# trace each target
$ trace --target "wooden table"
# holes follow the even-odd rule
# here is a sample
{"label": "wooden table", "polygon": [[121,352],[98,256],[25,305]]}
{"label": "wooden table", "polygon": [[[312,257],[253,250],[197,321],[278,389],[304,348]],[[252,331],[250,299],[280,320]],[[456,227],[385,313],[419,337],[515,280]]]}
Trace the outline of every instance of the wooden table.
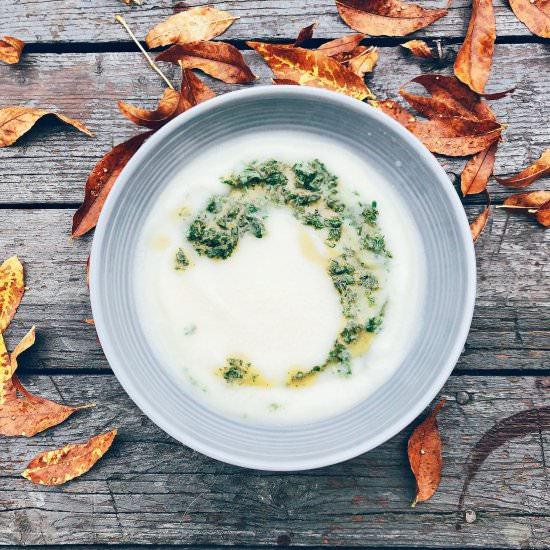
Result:
{"label": "wooden table", "polygon": [[[112,17],[120,11],[139,37],[182,5],[200,5],[201,1],[143,0],[143,7],[129,7],[115,0],[0,0],[0,33],[18,37],[29,43],[20,65],[0,65],[0,106],[23,105],[57,109],[86,123],[97,136],[94,140],[54,123],[42,123],[14,146],[0,150],[0,259],[16,253],[24,261],[29,289],[6,338],[11,347],[33,323],[38,327],[37,345],[23,357],[21,373],[30,390],[68,404],[98,403],[97,408],[80,412],[67,422],[30,439],[0,439],[0,543],[10,545],[161,545],[274,547],[284,545],[308,546],[550,548],[550,436],[548,416],[534,414],[534,421],[516,423],[516,437],[506,440],[488,456],[465,494],[464,508],[458,502],[468,470],[469,455],[477,441],[498,422],[521,411],[548,406],[550,395],[550,345],[548,233],[528,219],[495,210],[478,245],[478,298],[470,336],[452,377],[441,392],[449,401],[440,416],[444,458],[443,480],[433,500],[411,509],[414,483],[405,454],[410,428],[377,449],[344,464],[313,471],[284,474],[249,471],[216,462],[180,445],[157,428],[137,409],[114,378],[98,344],[93,327],[83,323],[91,314],[84,272],[92,237],[69,241],[71,217],[82,198],[84,182],[94,163],[113,145],[136,133],[136,128],[116,111],[118,99],[150,108],[161,94],[162,84]],[[514,17],[505,0],[495,0],[498,35],[490,92],[516,86],[518,92],[493,104],[498,119],[509,125],[496,162],[496,174],[511,174],[535,159],[550,143],[550,43],[534,36]],[[338,18],[333,0],[232,0],[208,3],[241,17],[223,37],[242,49],[260,84],[269,83],[270,70],[243,42],[248,39],[291,40],[303,25],[319,20],[315,43],[351,32]],[[471,8],[466,0],[455,0],[448,15],[416,35],[441,42],[446,57],[441,64],[413,58],[399,46],[403,39],[379,38],[368,42],[380,46],[380,62],[367,83],[380,98],[395,97],[400,85],[423,71],[449,72],[465,32]],[[116,426],[121,431],[109,454],[88,474],[64,486],[48,488],[32,484],[19,476],[27,461],[39,451],[86,439]],[[465,160],[441,159],[455,184]],[[482,209],[481,197],[468,198],[465,209],[471,218]],[[510,192],[494,183],[490,185],[493,200],[498,203]],[[208,80],[219,93],[238,87]],[[548,177],[532,187],[549,188]],[[176,69],[167,66],[167,73],[177,81]]]}

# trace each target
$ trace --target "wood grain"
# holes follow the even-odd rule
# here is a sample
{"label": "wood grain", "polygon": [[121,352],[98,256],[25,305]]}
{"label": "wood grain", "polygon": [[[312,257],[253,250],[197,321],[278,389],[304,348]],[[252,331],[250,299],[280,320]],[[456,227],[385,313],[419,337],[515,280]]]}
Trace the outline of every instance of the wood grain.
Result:
{"label": "wood grain", "polygon": [[[2,172],[0,179],[0,204],[53,202],[58,203],[74,203],[82,201],[84,181],[95,162],[112,147],[140,130],[118,112],[117,101],[121,100],[151,108],[162,94],[162,82],[148,67],[139,54],[121,52],[89,54],[34,54],[26,56],[19,66],[0,65],[0,107],[15,104],[57,109],[84,122],[96,135],[96,139],[90,139],[59,124],[44,122],[11,147],[0,149]],[[510,174],[540,156],[550,139],[550,128],[540,121],[550,120],[550,105],[545,99],[550,92],[550,79],[540,77],[547,72],[550,44],[497,45],[493,79],[490,90],[501,90],[517,85],[516,93],[492,104],[499,120],[509,125],[498,152],[495,170],[498,175]],[[399,88],[411,78],[425,71],[441,71],[450,74],[456,50],[455,46],[446,48],[446,61],[440,66],[414,58],[401,47],[381,48],[378,66],[366,82],[379,98],[395,98]],[[271,71],[254,51],[244,51],[245,57],[259,78],[255,85],[271,83]],[[464,159],[441,158],[444,168],[456,181],[465,163]],[[232,86],[206,78],[219,94],[243,87],[236,85]],[[511,191],[493,183],[494,200],[499,201],[509,195]],[[518,77],[518,59],[529,59],[529,68]],[[171,66],[165,64],[166,73],[176,82],[178,72]],[[549,181],[538,182],[539,189]],[[396,66],[400,74],[396,78]]]}
{"label": "wood grain", "polygon": [[[0,439],[0,503],[0,544],[154,543],[224,545],[231,541],[244,545],[272,545],[290,543],[294,545],[389,546],[410,546],[412,536],[416,545],[483,548],[504,547],[547,548],[550,495],[548,491],[548,441],[536,431],[510,441],[491,454],[472,483],[465,500],[465,509],[475,512],[476,520],[465,524],[457,503],[465,477],[468,454],[476,442],[496,421],[511,414],[547,403],[550,378],[459,377],[451,379],[442,392],[449,401],[438,417],[443,442],[444,474],[440,488],[432,500],[414,509],[410,508],[415,485],[406,460],[406,439],[410,434],[411,426],[375,450],[340,465],[312,471],[282,474],[244,470],[209,459],[177,443],[152,424],[132,403],[112,376],[66,376],[34,376],[23,380],[30,390],[50,399],[76,405],[94,400],[99,406],[77,413],[73,419],[32,439]],[[31,484],[19,476],[26,462],[39,451],[80,440],[117,426],[120,433],[108,454],[86,475],[66,485],[47,488]],[[462,528],[456,531],[457,520]]]}
{"label": "wood grain", "polygon": [[[204,0],[169,0],[143,1],[141,6],[128,7],[121,5],[119,0],[49,0],[46,4],[39,0],[3,0],[0,16],[0,26],[5,34],[16,36],[29,43],[74,42],[116,42],[128,40],[123,30],[114,23],[114,15],[121,12],[140,38],[144,38],[149,29],[179,9],[205,4]],[[351,31],[338,16],[334,0],[310,0],[303,2],[296,0],[229,0],[225,1],[211,0],[207,5],[228,11],[241,18],[223,35],[224,39],[240,40],[261,39],[285,39],[295,36],[300,28],[317,20],[319,24],[315,37],[335,37]],[[471,4],[468,0],[455,0],[450,7],[449,14],[435,23],[407,37],[461,37],[465,35]],[[532,36],[528,29],[515,17],[506,0],[494,0],[498,37],[520,36],[525,37]],[[427,0],[421,4],[426,7],[445,7],[446,1]]]}

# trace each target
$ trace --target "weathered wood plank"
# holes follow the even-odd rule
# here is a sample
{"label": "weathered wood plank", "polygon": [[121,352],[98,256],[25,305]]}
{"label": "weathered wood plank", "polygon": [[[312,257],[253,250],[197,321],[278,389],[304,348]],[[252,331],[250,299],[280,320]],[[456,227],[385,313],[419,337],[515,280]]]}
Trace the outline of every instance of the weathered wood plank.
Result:
{"label": "weathered wood plank", "polygon": [[[475,521],[465,524],[458,503],[466,473],[468,455],[480,437],[498,421],[514,413],[547,404],[550,378],[459,377],[451,379],[442,393],[450,400],[439,416],[444,450],[444,474],[439,490],[431,501],[411,510],[410,505],[415,486],[406,460],[406,440],[410,432],[409,428],[374,451],[340,465],[312,471],[284,474],[249,471],[217,462],[183,447],[160,431],[130,401],[112,376],[37,376],[23,379],[31,391],[68,403],[97,402],[98,407],[81,412],[67,422],[32,439],[0,439],[0,544],[150,543],[272,545],[276,544],[366,546],[407,546],[414,545],[481,548],[506,547],[549,548],[548,440],[541,439],[540,426],[523,426],[525,436],[507,442],[491,454],[472,483],[465,499],[465,508],[475,512]],[[121,431],[108,455],[83,477],[61,487],[35,486],[18,476],[29,459],[42,450],[85,438],[116,426]]]}
{"label": "weathered wood plank", "polygon": [[[21,359],[22,368],[85,369],[106,369],[108,365],[96,340],[95,329],[82,321],[92,315],[85,280],[85,264],[91,242],[90,237],[69,241],[72,210],[16,210],[0,209],[0,259],[17,253],[25,263],[28,289],[16,318],[5,335],[12,347],[32,324],[37,324],[38,338],[36,345]],[[464,372],[480,369],[494,370],[509,369],[548,369],[550,354],[550,337],[548,311],[549,233],[528,219],[499,210],[494,212],[487,229],[478,242],[478,298],[471,332],[457,370]],[[468,207],[468,213],[472,219],[480,207]]]}
{"label": "weathered wood plank", "polygon": [[[96,54],[51,54],[29,55],[17,66],[0,65],[0,107],[16,104],[53,108],[84,121],[96,135],[95,140],[55,123],[41,123],[14,146],[0,149],[2,172],[0,176],[0,203],[41,202],[72,203],[81,201],[85,180],[94,163],[115,144],[141,131],[117,111],[117,100],[122,100],[152,108],[162,91],[161,82],[137,53],[100,53]],[[550,128],[543,122],[550,119],[550,106],[545,99],[550,92],[550,80],[541,76],[547,73],[550,45],[534,44],[497,45],[492,90],[501,90],[517,84],[517,93],[492,104],[500,120],[510,125],[505,134],[506,141],[501,144],[496,164],[496,174],[512,173],[537,157],[550,141]],[[443,67],[438,68],[432,63],[413,58],[401,48],[381,48],[380,62],[367,83],[380,98],[395,97],[400,86],[421,72],[439,70],[449,73],[456,47],[448,47],[448,58]],[[245,51],[245,56],[259,77],[256,85],[270,83],[271,72],[255,52]],[[441,160],[453,179],[457,181],[465,160],[446,158]],[[228,85],[208,79],[219,93],[244,87]],[[494,184],[495,200],[500,200],[511,191]],[[166,66],[166,71],[176,83],[177,75],[172,66]],[[518,67],[518,59],[526,60],[525,67]]]}
{"label": "weathered wood plank", "polygon": [[[267,39],[284,39],[295,36],[299,29],[315,20],[319,22],[316,37],[333,37],[350,31],[338,15],[334,0],[310,0],[306,3],[295,0],[274,1],[268,0],[234,0],[220,1],[188,0],[184,2],[173,0],[144,1],[141,7],[125,8],[113,0],[95,0],[92,4],[85,0],[49,0],[45,11],[43,2],[36,0],[4,0],[0,20],[0,26],[4,33],[11,34],[31,43],[66,42],[113,42],[126,41],[127,37],[121,28],[117,27],[113,20],[115,13],[123,13],[138,35],[142,39],[151,27],[182,8],[206,4],[231,11],[234,15],[242,17],[223,35],[225,39],[244,40],[256,38]],[[469,18],[471,3],[467,0],[456,0],[452,5],[447,16],[412,36],[449,37],[464,37]],[[498,36],[532,36],[527,28],[517,20],[505,0],[494,0]],[[433,0],[422,2],[425,7],[443,7],[446,3]]]}

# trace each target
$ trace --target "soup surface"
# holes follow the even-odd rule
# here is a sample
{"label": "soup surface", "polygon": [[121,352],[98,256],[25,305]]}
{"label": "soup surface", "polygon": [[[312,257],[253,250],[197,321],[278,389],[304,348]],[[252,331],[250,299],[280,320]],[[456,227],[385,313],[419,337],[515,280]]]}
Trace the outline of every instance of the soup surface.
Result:
{"label": "soup surface", "polygon": [[296,424],[320,419],[352,407],[385,382],[402,362],[412,342],[421,305],[424,261],[415,227],[395,191],[371,167],[341,145],[297,133],[270,133],[246,136],[207,151],[193,160],[170,182],[154,204],[140,234],[136,266],[136,298],[145,332],[163,367],[176,373],[185,391],[219,411],[258,423]]}

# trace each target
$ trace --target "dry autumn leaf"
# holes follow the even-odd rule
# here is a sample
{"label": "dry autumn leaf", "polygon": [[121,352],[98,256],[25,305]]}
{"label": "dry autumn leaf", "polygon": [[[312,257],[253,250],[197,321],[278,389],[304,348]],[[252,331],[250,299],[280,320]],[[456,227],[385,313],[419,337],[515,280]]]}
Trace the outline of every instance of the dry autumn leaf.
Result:
{"label": "dry autumn leaf", "polygon": [[454,66],[454,71],[457,77],[474,91],[478,93],[483,93],[489,76],[494,54],[494,44],[496,36],[496,28],[493,4],[493,0],[473,0],[472,12],[469,27],[463,44],[458,53]]}
{"label": "dry autumn leaf", "polygon": [[35,341],[35,327],[33,326],[16,347],[10,357],[8,355],[4,341],[0,334],[0,407],[9,402],[16,399],[16,391],[13,382],[13,376],[18,366],[17,360],[19,355],[31,347]]}
{"label": "dry autumn leaf", "polygon": [[550,191],[540,190],[542,191],[534,191],[518,193],[506,198],[503,204],[500,208],[506,208],[513,209],[511,208],[524,209],[537,209],[550,200]]}
{"label": "dry autumn leaf", "polygon": [[223,11],[207,6],[202,6],[189,9],[171,16],[167,20],[150,30],[146,37],[146,42],[149,48],[153,48],[170,44],[211,40],[224,32],[238,17],[232,16],[229,12]]}
{"label": "dry autumn leaf", "polygon": [[361,78],[364,78],[366,74],[373,71],[378,61],[379,56],[378,53],[378,48],[374,47],[370,47],[352,57],[347,63],[349,69]]}
{"label": "dry autumn leaf", "polygon": [[400,105],[396,102],[392,100],[385,100],[383,101],[368,101],[372,106],[380,110],[398,122],[402,125],[406,127],[411,123],[415,122],[415,117]]}
{"label": "dry autumn leaf", "polygon": [[117,433],[116,429],[106,433],[93,437],[85,443],[67,445],[62,448],[41,453],[29,462],[22,476],[35,483],[52,486],[59,485],[84,474],[105,454],[110,447]]}
{"label": "dry autumn leaf", "polygon": [[448,156],[468,156],[482,151],[499,139],[502,128],[497,122],[490,120],[471,120],[458,117],[423,121],[418,121],[408,124],[407,128],[432,152]]}
{"label": "dry autumn leaf", "polygon": [[419,57],[433,59],[434,57],[430,48],[427,43],[423,40],[412,40],[400,45],[410,51],[414,56]]}
{"label": "dry autumn leaf", "polygon": [[95,165],[86,182],[84,202],[73,216],[72,237],[78,237],[85,234],[96,226],[103,205],[111,189],[123,168],[143,143],[153,132],[148,132],[138,135],[116,146],[110,151]]}
{"label": "dry autumn leaf", "polygon": [[318,51],[322,51],[326,55],[330,57],[343,53],[352,52],[366,36],[360,32],[356,34],[353,34],[329,41],[319,46]]}
{"label": "dry autumn leaf", "polygon": [[550,199],[540,207],[536,212],[535,216],[538,222],[542,225],[546,227],[550,227]]}
{"label": "dry autumn leaf", "polygon": [[546,175],[550,174],[550,148],[545,150],[539,159],[516,175],[509,178],[500,178],[495,176],[496,181],[507,187],[516,188],[520,188],[528,186],[537,179]]}
{"label": "dry autumn leaf", "polygon": [[301,29],[295,41],[291,46],[295,47],[299,47],[305,42],[313,38],[314,31],[317,26],[317,21],[315,21],[311,24]]}
{"label": "dry autumn leaf", "polygon": [[470,225],[470,229],[472,236],[473,242],[476,242],[479,237],[484,229],[486,225],[489,218],[490,212],[490,205],[491,203],[489,194],[485,188],[486,205],[485,209],[480,213]]}
{"label": "dry autumn leaf", "polygon": [[190,70],[182,68],[182,80],[180,93],[181,95],[181,106],[186,110],[196,105],[214,97],[216,95],[212,89]]}
{"label": "dry autumn leaf", "polygon": [[498,140],[485,149],[473,156],[467,163],[461,175],[461,189],[463,196],[480,193],[485,190],[493,169],[498,144]]}
{"label": "dry autumn leaf", "polygon": [[59,404],[52,401],[31,395],[21,384],[18,378],[14,376],[14,384],[25,397],[12,400],[0,406],[0,434],[7,436],[15,436],[32,437],[38,433],[43,431],[64,421],[76,411],[94,406],[93,404],[77,407],[70,407]]}
{"label": "dry autumn leaf", "polygon": [[426,501],[433,496],[441,480],[442,462],[441,440],[437,424],[436,416],[447,400],[442,398],[439,402],[422,423],[416,427],[408,442],[408,455],[411,468],[416,480],[416,494],[412,506],[414,507],[417,503]]}
{"label": "dry autumn leaf", "polygon": [[360,100],[373,96],[361,78],[335,60],[327,56],[322,51],[314,51],[301,48],[290,48],[273,44],[254,42],[247,42],[247,44],[258,52],[271,68],[276,78],[294,81],[301,85],[323,88],[341,93]]}
{"label": "dry autumn leaf", "polygon": [[336,0],[336,5],[342,19],[353,29],[372,36],[386,35],[391,36],[404,36],[428,25],[436,21],[448,13],[448,9],[425,9],[418,5],[403,2],[399,0]]}
{"label": "dry autumn leaf", "polygon": [[170,88],[166,88],[161,99],[157,107],[154,111],[138,108],[128,104],[119,101],[118,106],[123,115],[124,115],[136,125],[143,126],[152,129],[157,129],[161,127],[167,122],[179,114],[178,109],[181,96],[179,92]]}
{"label": "dry autumn leaf", "polygon": [[9,146],[31,129],[38,120],[46,116],[51,115],[56,117],[84,133],[92,137],[93,135],[83,124],[62,114],[47,110],[35,109],[27,107],[8,107],[0,110],[0,147]]}
{"label": "dry autumn leaf", "polygon": [[251,82],[257,78],[251,71],[241,53],[235,46],[222,42],[216,42],[196,41],[198,42],[179,43],[167,49],[156,57],[156,61],[163,61],[177,63],[186,69],[199,69],[213,77],[231,84]]}
{"label": "dry autumn leaf", "polygon": [[4,333],[9,324],[13,318],[25,291],[23,267],[17,256],[13,256],[5,261],[0,265],[0,334]]}
{"label": "dry autumn leaf", "polygon": [[516,17],[528,27],[530,31],[539,36],[545,38],[550,38],[550,2],[547,0],[510,0],[510,5]]}
{"label": "dry autumn leaf", "polygon": [[8,36],[4,36],[4,38],[0,40],[0,60],[5,62],[9,64],[14,64],[19,62],[25,43],[22,41],[16,38]]}

